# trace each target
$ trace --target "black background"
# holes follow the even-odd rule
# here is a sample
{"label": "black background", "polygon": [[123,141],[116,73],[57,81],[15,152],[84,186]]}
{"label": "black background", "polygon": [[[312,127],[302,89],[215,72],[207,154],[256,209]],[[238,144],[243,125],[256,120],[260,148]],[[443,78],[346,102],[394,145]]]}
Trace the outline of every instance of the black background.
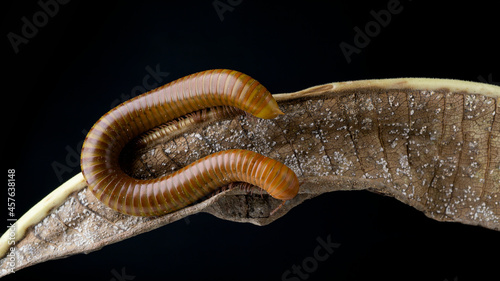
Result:
{"label": "black background", "polygon": [[[2,43],[3,89],[2,158],[7,168],[17,169],[16,214],[17,218],[64,181],[80,171],[67,149],[76,150],[84,134],[100,116],[110,109],[112,103],[143,83],[147,66],[169,73],[161,85],[194,72],[215,68],[228,68],[245,72],[261,82],[273,93],[296,91],[312,86],[335,81],[404,77],[426,77],[449,78],[496,83],[500,78],[498,7],[495,2],[459,1],[438,5],[431,1],[401,1],[402,12],[392,15],[390,22],[372,37],[367,46],[348,63],[339,46],[342,41],[354,45],[355,26],[362,29],[375,18],[369,12],[385,9],[390,1],[229,1],[236,5],[219,17],[212,1],[119,1],[93,2],[72,0],[58,11],[16,54],[6,35],[11,32],[21,35],[22,17],[30,18],[41,9],[37,1],[17,1],[3,4]],[[264,227],[223,221],[206,214],[199,214],[86,255],[78,255],[33,266],[9,276],[4,280],[81,280],[119,280],[112,272],[124,272],[134,280],[282,280],[282,273],[312,256],[320,237],[341,245],[308,276],[308,280],[498,280],[500,233],[479,227],[433,221],[414,209],[391,198],[362,191],[330,193],[306,202],[272,224]],[[55,162],[67,166],[69,170],[58,178],[52,166]],[[1,217],[7,218],[7,205]]]}

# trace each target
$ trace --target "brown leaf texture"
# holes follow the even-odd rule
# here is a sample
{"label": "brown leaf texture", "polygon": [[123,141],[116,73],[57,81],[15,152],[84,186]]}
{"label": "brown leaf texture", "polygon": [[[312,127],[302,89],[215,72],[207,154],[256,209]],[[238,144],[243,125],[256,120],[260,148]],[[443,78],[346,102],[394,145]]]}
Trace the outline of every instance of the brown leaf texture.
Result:
{"label": "brown leaf texture", "polygon": [[[484,84],[450,80],[408,78],[335,83],[314,87],[294,93],[275,95],[286,115],[272,120],[261,120],[245,115],[206,124],[198,124],[176,136],[136,152],[126,161],[134,177],[145,178],[156,177],[177,169],[214,152],[234,148],[243,148],[252,150],[283,162],[295,171],[301,182],[300,194],[273,214],[269,214],[281,203],[254,187],[250,192],[237,188],[225,191],[177,212],[159,217],[144,218],[125,215],[115,212],[98,201],[86,187],[75,192],[61,201],[62,205],[51,209],[44,218],[27,229],[24,237],[15,244],[16,270],[44,261],[97,250],[105,246],[170,223],[198,212],[206,212],[223,219],[260,225],[271,223],[305,200],[327,192],[342,190],[369,190],[393,197],[415,208],[434,220],[476,225],[500,231],[500,150],[499,87]],[[4,257],[0,262],[2,276],[9,273],[8,258]]]}

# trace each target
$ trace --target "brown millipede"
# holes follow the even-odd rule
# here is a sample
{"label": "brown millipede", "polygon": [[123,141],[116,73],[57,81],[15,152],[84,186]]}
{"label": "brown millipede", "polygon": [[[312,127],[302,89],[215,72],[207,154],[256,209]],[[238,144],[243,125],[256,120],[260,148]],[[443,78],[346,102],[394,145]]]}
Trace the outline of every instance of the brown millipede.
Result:
{"label": "brown millipede", "polygon": [[126,214],[143,216],[160,215],[180,209],[202,198],[215,190],[232,182],[241,181],[256,185],[266,190],[273,197],[283,200],[289,200],[298,193],[298,180],[294,172],[282,163],[254,152],[236,149],[219,152],[198,160],[172,174],[149,180],[136,179],[124,173],[119,164],[119,155],[126,144],[139,135],[153,128],[190,113],[217,106],[233,106],[260,118],[270,119],[282,114],[275,100],[265,87],[251,77],[240,72],[222,69],[197,72],[127,101],[111,110],[99,119],[89,132],[82,147],[81,158],[81,168],[90,190],[101,202],[118,211]]}
{"label": "brown millipede", "polygon": [[161,142],[164,138],[168,136],[171,138],[183,133],[188,128],[192,127],[192,125],[206,122],[207,123],[219,120],[229,119],[238,115],[244,114],[244,111],[231,106],[220,106],[205,109],[189,114],[184,118],[160,125],[142,134],[135,139],[132,148],[135,149],[139,149],[147,146],[151,146]]}

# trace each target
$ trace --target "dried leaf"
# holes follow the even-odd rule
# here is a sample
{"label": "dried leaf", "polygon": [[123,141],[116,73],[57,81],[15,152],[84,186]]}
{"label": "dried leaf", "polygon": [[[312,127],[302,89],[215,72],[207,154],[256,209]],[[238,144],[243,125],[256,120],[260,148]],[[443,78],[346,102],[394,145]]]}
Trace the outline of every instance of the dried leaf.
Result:
{"label": "dried leaf", "polygon": [[[97,250],[104,246],[162,226],[198,212],[206,212],[223,219],[260,225],[271,223],[305,200],[327,192],[341,190],[369,190],[394,197],[436,220],[458,222],[500,230],[500,120],[498,120],[500,87],[461,81],[433,79],[388,79],[327,84],[288,94],[275,95],[286,115],[273,120],[261,120],[244,116],[194,127],[178,136],[137,152],[129,161],[134,176],[146,178],[158,176],[176,169],[213,152],[233,148],[243,148],[253,150],[283,162],[296,172],[301,182],[300,194],[270,217],[269,213],[281,203],[256,189],[249,193],[238,188],[223,192],[199,203],[174,213],[159,217],[145,218],[123,215],[108,208],[98,201],[85,186],[81,174],[72,179],[73,183],[59,188],[29,214],[18,221],[14,257],[16,264],[11,268],[8,255],[0,261],[1,275],[44,261]],[[0,249],[3,255],[9,253],[8,232],[2,238]]]}

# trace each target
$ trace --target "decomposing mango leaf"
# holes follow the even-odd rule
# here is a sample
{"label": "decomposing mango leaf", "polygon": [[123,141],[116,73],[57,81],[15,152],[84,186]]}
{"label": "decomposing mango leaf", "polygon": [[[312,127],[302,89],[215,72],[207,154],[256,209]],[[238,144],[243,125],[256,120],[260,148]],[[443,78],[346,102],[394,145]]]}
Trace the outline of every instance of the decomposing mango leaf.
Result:
{"label": "decomposing mango leaf", "polygon": [[[157,143],[138,152],[129,162],[133,176],[144,178],[155,177],[177,169],[199,158],[217,151],[235,148],[249,149],[283,162],[295,171],[301,182],[299,195],[270,216],[280,202],[255,188],[250,192],[236,188],[221,193],[180,211],[159,217],[142,218],[120,214],[99,202],[86,187],[81,173],[56,190],[18,221],[16,229],[5,234],[0,242],[0,253],[3,257],[0,261],[1,275],[44,261],[97,250],[105,246],[170,223],[198,212],[206,212],[223,219],[260,225],[271,223],[305,200],[327,192],[342,190],[369,190],[391,196],[419,210],[432,219],[475,225],[500,231],[500,128],[499,111],[500,87],[484,84],[453,80],[406,78],[333,83],[314,87],[293,93],[275,95],[285,115],[272,120],[261,120],[245,116],[195,126],[173,138]],[[11,252],[8,241],[15,238],[16,242]]]}

